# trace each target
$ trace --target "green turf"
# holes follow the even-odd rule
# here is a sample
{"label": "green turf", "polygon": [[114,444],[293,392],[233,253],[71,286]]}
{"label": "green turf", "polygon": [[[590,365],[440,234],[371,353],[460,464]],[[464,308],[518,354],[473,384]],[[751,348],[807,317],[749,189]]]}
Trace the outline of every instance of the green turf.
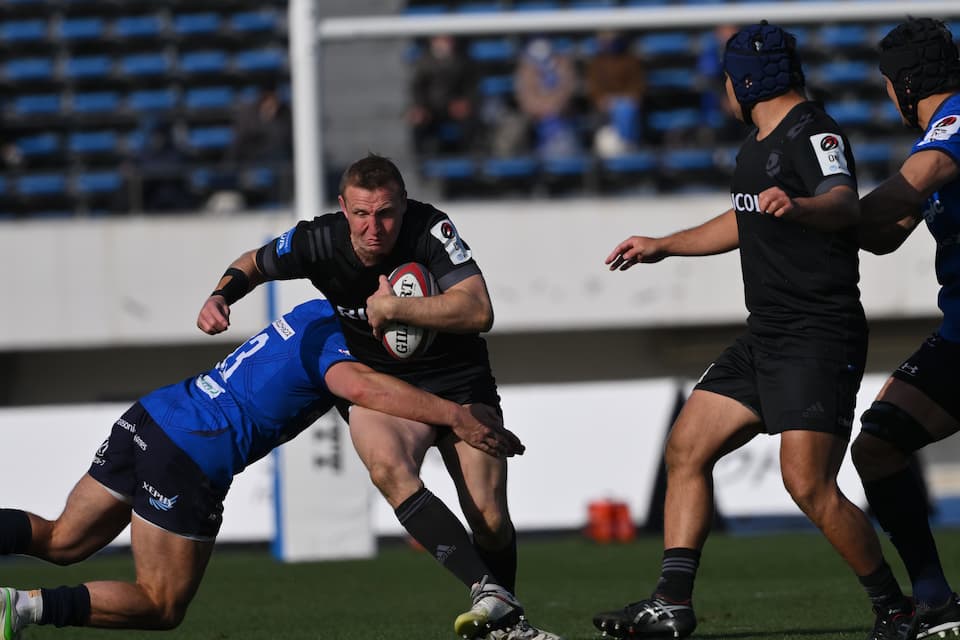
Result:
{"label": "green turf", "polygon": [[[376,560],[285,565],[272,560],[266,552],[218,548],[184,625],[169,634],[30,628],[23,638],[179,638],[191,640],[313,639],[374,640],[384,639],[453,640],[452,619],[468,605],[467,591],[423,553],[396,544],[382,550]],[[770,638],[804,640],[863,639],[873,619],[857,580],[817,533],[752,536],[713,536],[707,544],[698,579],[695,601],[700,624],[695,638]],[[580,538],[521,539],[520,595],[533,622],[575,640],[598,638],[589,620],[594,612],[619,606],[648,594],[658,574],[662,546],[658,537],[643,538],[627,545],[598,545]],[[21,587],[54,586],[96,579],[131,579],[133,566],[125,552],[109,552],[76,567],[60,568],[28,559],[16,559],[0,562],[0,584]],[[960,581],[960,532],[937,533],[947,571]],[[885,550],[902,582],[904,574],[886,541]]]}

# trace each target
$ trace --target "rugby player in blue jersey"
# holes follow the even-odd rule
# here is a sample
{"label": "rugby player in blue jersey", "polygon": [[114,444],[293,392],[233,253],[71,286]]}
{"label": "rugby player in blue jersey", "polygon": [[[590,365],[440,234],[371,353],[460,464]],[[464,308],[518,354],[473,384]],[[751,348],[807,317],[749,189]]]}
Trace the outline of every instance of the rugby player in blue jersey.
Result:
{"label": "rugby player in blue jersey", "polygon": [[871,407],[862,417],[862,430],[852,446],[852,456],[864,484],[867,498],[879,523],[890,536],[909,573],[920,623],[917,637],[960,635],[960,602],[946,580],[931,531],[925,488],[909,462],[913,453],[960,430],[960,396],[957,392],[956,376],[960,360],[960,61],[952,35],[943,23],[929,18],[910,19],[894,28],[880,43],[880,69],[885,79],[888,96],[897,107],[905,124],[922,132],[900,170],[861,200],[860,242],[863,248],[879,255],[895,251],[923,220],[936,241],[936,273],[940,285],[939,306],[944,315],[940,326],[889,378]]}
{"label": "rugby player in blue jersey", "polygon": [[343,398],[359,406],[426,423],[447,425],[461,439],[496,458],[523,452],[520,441],[502,426],[498,411],[483,405],[461,406],[374,370],[356,360],[349,351],[334,310],[326,300],[314,300],[299,305],[243,344],[209,371],[145,395],[115,422],[110,434],[94,455],[91,467],[71,491],[63,512],[54,522],[21,510],[0,509],[0,555],[25,554],[65,566],[83,560],[112,541],[127,525],[131,525],[131,541],[136,570],[136,582],[100,581],[51,589],[20,590],[0,587],[0,640],[13,640],[25,625],[40,624],[136,629],[172,629],[179,625],[201,581],[222,521],[223,502],[234,476],[278,446],[300,433]]}

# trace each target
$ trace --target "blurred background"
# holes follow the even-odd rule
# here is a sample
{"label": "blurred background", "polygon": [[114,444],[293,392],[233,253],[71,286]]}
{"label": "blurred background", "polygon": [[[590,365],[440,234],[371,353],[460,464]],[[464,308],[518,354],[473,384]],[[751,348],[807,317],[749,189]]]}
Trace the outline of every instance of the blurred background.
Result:
{"label": "blurred background", "polygon": [[[124,406],[151,389],[207,368],[277,314],[316,293],[304,283],[277,283],[257,290],[235,306],[229,333],[208,337],[195,328],[196,313],[230,260],[307,218],[336,209],[336,184],[345,166],[370,151],[389,156],[401,167],[411,197],[448,211],[485,272],[498,318],[488,341],[510,427],[527,440],[531,455],[515,463],[539,470],[517,500],[556,502],[563,515],[517,522],[526,528],[577,527],[591,497],[631,501],[639,525],[650,519],[662,441],[678,396],[743,328],[745,314],[737,255],[681,259],[609,274],[602,260],[628,234],[658,235],[697,224],[729,207],[728,180],[745,128],[730,116],[722,86],[721,47],[738,26],[767,17],[797,35],[811,98],[822,100],[852,141],[863,193],[897,168],[914,140],[887,99],[876,63],[876,43],[908,13],[943,19],[960,35],[960,5],[953,1],[754,2],[743,0],[259,0],[0,0],[0,265],[0,368],[1,446],[15,450],[26,442],[16,426],[26,410],[50,410],[40,421],[69,431],[80,406]],[[871,327],[870,392],[938,325],[932,241],[922,229],[892,257],[862,256],[862,292]],[[959,523],[958,444],[946,441],[923,455],[929,483],[943,524]],[[581,504],[534,481],[545,473],[590,474],[627,437],[644,455],[622,450],[622,472],[585,489]],[[109,428],[109,418],[94,425],[90,455]],[[763,513],[791,514],[787,498]],[[256,494],[270,503],[267,475]]]}

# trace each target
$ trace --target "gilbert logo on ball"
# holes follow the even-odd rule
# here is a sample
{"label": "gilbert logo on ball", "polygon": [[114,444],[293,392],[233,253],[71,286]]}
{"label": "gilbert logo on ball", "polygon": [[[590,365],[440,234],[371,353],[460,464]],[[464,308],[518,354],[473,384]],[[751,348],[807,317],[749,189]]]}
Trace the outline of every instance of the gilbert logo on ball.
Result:
{"label": "gilbert logo on ball", "polygon": [[[436,335],[435,331],[403,323],[396,322],[390,324],[383,333],[382,343],[389,354],[394,358],[404,360],[420,355],[428,349]],[[439,291],[436,281],[428,269],[422,264],[411,262],[400,265],[387,278],[396,295],[400,297],[424,297],[436,295]]]}

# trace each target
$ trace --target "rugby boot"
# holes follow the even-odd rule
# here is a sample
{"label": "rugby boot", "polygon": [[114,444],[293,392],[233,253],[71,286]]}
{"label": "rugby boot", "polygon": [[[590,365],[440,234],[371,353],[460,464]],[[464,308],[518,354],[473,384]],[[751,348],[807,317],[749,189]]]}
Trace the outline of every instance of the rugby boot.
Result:
{"label": "rugby boot", "polygon": [[655,594],[653,597],[626,605],[623,609],[599,613],[593,617],[593,624],[605,634],[617,638],[684,638],[692,634],[698,624],[690,602],[673,603]]}
{"label": "rugby boot", "polygon": [[941,638],[960,637],[960,602],[958,602],[958,596],[955,592],[944,606],[933,609],[929,609],[917,613],[919,620],[917,638]]}
{"label": "rugby boot", "polygon": [[912,608],[895,607],[875,608],[876,618],[874,626],[866,640],[916,640],[919,618]]}
{"label": "rugby boot", "polygon": [[561,636],[545,630],[534,627],[527,621],[525,617],[521,617],[518,623],[509,629],[504,629],[491,631],[487,636],[487,640],[564,640]]}
{"label": "rugby boot", "polygon": [[0,640],[16,640],[19,636],[20,626],[16,606],[18,594],[16,589],[5,587],[0,588]]}
{"label": "rugby boot", "polygon": [[481,582],[474,584],[471,590],[472,605],[471,609],[459,615],[455,620],[454,629],[458,636],[469,640],[486,636],[493,631],[510,631],[523,620],[524,609],[512,594],[501,586],[489,582],[485,575]]}

